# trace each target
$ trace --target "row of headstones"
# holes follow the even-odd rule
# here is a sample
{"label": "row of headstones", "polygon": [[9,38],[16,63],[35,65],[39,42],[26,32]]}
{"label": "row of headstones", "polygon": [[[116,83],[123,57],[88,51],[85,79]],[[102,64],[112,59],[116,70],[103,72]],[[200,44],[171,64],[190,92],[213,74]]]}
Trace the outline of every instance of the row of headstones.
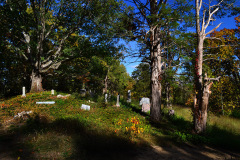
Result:
{"label": "row of headstones", "polygon": [[[128,90],[128,95],[127,102],[130,103],[131,101],[131,90]],[[117,101],[116,106],[119,107],[120,107],[119,100],[120,99],[120,95],[117,95]],[[105,97],[105,103],[107,103],[108,99],[109,98],[110,98],[110,94],[108,97],[108,95],[106,92],[104,99]]]}
{"label": "row of headstones", "polygon": [[[117,95],[117,100],[116,107],[120,107],[119,98],[120,100],[120,95]],[[108,102],[108,98],[109,98],[110,98],[110,94],[109,97],[108,96],[108,94],[105,94],[105,98],[104,96],[105,100],[105,104],[106,103]]]}
{"label": "row of headstones", "polygon": [[[143,97],[142,99],[141,97],[140,104],[142,107],[142,112],[146,112],[150,111],[150,99],[148,98]],[[127,101],[129,103],[131,103],[131,90],[128,90],[128,94]],[[117,101],[116,106],[119,107],[120,107],[119,101],[120,95],[117,96]],[[105,94],[105,103],[107,103],[108,98],[108,94]]]}
{"label": "row of headstones", "polygon": [[[144,98],[141,98],[139,106],[140,104],[142,107],[142,112],[146,112],[150,111],[150,99],[148,98],[142,97]],[[127,101],[129,103],[131,103],[131,90],[128,90],[128,94]],[[26,91],[24,86],[22,89],[22,97],[26,97]],[[116,107],[120,107],[119,98],[120,100],[120,94],[119,96],[118,94],[117,99]],[[105,94],[105,102],[107,103],[108,96],[109,95]],[[51,92],[51,95],[54,95],[54,90],[52,88]]]}

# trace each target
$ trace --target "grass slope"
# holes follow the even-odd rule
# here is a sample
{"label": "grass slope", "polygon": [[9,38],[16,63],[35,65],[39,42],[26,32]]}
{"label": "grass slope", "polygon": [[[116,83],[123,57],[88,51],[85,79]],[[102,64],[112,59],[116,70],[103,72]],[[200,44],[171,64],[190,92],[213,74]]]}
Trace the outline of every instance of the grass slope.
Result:
{"label": "grass slope", "polygon": [[[222,152],[228,152],[227,150],[239,151],[240,145],[240,136],[239,126],[240,120],[236,119],[225,124],[227,117],[220,117],[220,120],[214,120],[219,118],[211,115],[210,121],[206,135],[196,135],[191,132],[191,112],[186,108],[175,106],[176,116],[170,117],[166,116],[166,112],[161,123],[152,123],[149,119],[149,113],[142,113],[141,109],[137,103],[133,103],[129,104],[122,101],[120,108],[115,107],[114,101],[107,104],[100,102],[94,102],[82,97],[75,95],[65,99],[50,95],[50,91],[34,94],[28,94],[24,99],[19,96],[0,103],[0,159],[4,159],[4,157],[15,159],[152,159],[167,158],[180,156],[184,159],[200,158],[206,159],[212,156],[201,152],[214,152],[210,149],[206,149],[205,145],[214,146],[220,148],[224,148],[224,151],[218,149],[218,155]],[[22,117],[13,119],[13,117],[23,111],[32,111],[33,113]],[[54,101],[57,103],[50,105],[36,104],[36,101]],[[85,111],[80,108],[83,103],[91,106],[91,111]],[[234,157],[238,157],[235,153],[228,154]],[[196,148],[194,144],[201,146]]]}

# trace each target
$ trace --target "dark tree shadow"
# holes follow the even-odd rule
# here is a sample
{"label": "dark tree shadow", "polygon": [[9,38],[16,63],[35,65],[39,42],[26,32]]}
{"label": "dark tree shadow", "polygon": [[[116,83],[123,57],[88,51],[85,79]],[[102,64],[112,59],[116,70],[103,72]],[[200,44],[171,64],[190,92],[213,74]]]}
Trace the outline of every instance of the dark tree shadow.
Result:
{"label": "dark tree shadow", "polygon": [[[88,160],[123,160],[162,159],[210,159],[212,158],[202,153],[207,152],[213,154],[217,154],[224,157],[226,152],[230,157],[235,157],[240,158],[239,155],[223,150],[217,150],[210,147],[188,144],[169,137],[163,137],[155,135],[155,139],[156,145],[149,144],[142,139],[143,143],[139,144],[135,144],[128,139],[123,137],[120,137],[113,133],[108,133],[111,131],[103,131],[105,130],[98,131],[91,125],[77,119],[70,118],[58,119],[50,122],[41,117],[37,116],[33,119],[30,119],[28,122],[9,133],[7,133],[0,135],[0,159],[18,159],[19,156],[22,159],[40,159],[37,154],[33,153],[34,149],[30,144],[23,140],[29,135],[35,133],[44,133],[51,132],[69,136],[72,138],[73,153],[65,157],[65,159]],[[151,125],[162,132],[169,133],[173,131],[184,131],[185,129],[181,127],[183,122],[185,125],[187,122],[169,117],[164,123],[151,123]],[[240,138],[238,135],[234,138]],[[229,136],[233,136],[230,133]],[[161,143],[165,141],[165,144]],[[188,124],[185,126],[188,127]]]}
{"label": "dark tree shadow", "polygon": [[[194,145],[198,145],[199,147],[203,149],[206,145],[210,147],[213,147],[219,150],[225,150],[222,152],[227,152],[232,155],[237,157],[240,156],[230,152],[227,151],[230,150],[234,152],[240,152],[240,135],[220,128],[215,125],[209,125],[208,124],[206,133],[202,135],[198,135],[193,132],[193,124],[190,122],[181,117],[174,116],[170,116],[166,114],[162,113],[162,121],[160,122],[152,122],[148,114],[144,113],[141,112],[141,109],[139,109],[129,103],[125,102],[127,101],[122,101],[123,104],[129,108],[132,108],[132,112],[133,111],[143,116],[148,120],[149,120],[149,124],[157,130],[167,135],[170,134],[179,133],[183,133],[183,136],[186,136],[186,141],[189,142]],[[181,137],[177,137],[182,135],[173,135],[173,139],[169,140],[174,142],[176,145],[183,144]],[[157,139],[156,137],[156,141],[159,141]],[[160,143],[162,141],[160,140],[159,140]]]}
{"label": "dark tree shadow", "polygon": [[132,111],[133,111],[138,114],[140,114],[140,115],[145,117],[145,118],[149,119],[149,115],[147,113],[143,112],[142,112],[141,108],[134,106],[130,103],[127,102],[123,100],[120,100],[121,104],[125,105],[124,106],[124,107],[132,109]]}

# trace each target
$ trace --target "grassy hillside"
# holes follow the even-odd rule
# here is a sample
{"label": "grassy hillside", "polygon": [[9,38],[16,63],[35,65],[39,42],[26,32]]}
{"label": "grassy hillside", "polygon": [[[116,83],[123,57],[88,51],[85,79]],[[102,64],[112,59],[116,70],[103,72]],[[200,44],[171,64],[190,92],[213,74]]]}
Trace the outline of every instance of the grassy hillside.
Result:
{"label": "grassy hillside", "polygon": [[[161,123],[155,123],[149,122],[149,113],[141,113],[141,109],[137,102],[129,104],[122,100],[120,108],[115,107],[115,102],[113,101],[106,104],[98,100],[98,102],[75,95],[65,98],[60,98],[50,95],[50,91],[36,94],[29,94],[24,98],[18,96],[0,103],[0,156],[6,154],[14,159],[110,159],[133,159],[143,150],[152,146],[160,146],[169,148],[180,147],[187,145],[201,144],[201,146],[208,145],[227,150],[238,151],[240,147],[240,119],[232,119],[225,117],[218,117],[211,115],[210,121],[206,135],[199,136],[192,132],[191,113],[189,109],[184,107],[174,106],[176,115],[171,117],[166,114],[166,109]],[[33,113],[17,118],[12,118],[23,111],[30,111]],[[90,111],[81,110],[81,104],[91,105]],[[55,101],[55,104],[36,104],[37,101]]]}

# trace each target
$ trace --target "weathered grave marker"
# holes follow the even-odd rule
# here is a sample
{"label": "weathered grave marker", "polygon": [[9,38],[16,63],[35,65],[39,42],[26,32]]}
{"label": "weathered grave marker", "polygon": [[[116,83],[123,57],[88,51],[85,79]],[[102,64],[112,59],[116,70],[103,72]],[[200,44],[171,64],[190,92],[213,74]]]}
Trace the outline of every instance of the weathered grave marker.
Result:
{"label": "weathered grave marker", "polygon": [[51,95],[54,95],[54,90],[52,88],[51,93]]}
{"label": "weathered grave marker", "polygon": [[120,107],[119,101],[120,95],[117,95],[117,100],[116,107]]}
{"label": "weathered grave marker", "polygon": [[88,105],[82,104],[81,107],[81,109],[86,110],[90,110],[90,106]]}
{"label": "weathered grave marker", "polygon": [[150,111],[150,99],[145,97],[144,97],[140,100],[140,104],[142,107],[142,112],[146,112]]}
{"label": "weathered grave marker", "polygon": [[62,95],[57,95],[57,98],[61,98],[65,99],[71,96],[69,95],[71,94],[69,94],[64,96]]}
{"label": "weathered grave marker", "polygon": [[173,112],[176,112],[172,109],[170,109],[168,113],[170,115],[168,116],[172,116],[176,113]]}
{"label": "weathered grave marker", "polygon": [[105,97],[105,103],[107,103],[108,94],[106,92]]}
{"label": "weathered grave marker", "polygon": [[22,97],[26,97],[25,88],[24,86],[22,89]]}
{"label": "weathered grave marker", "polygon": [[80,89],[80,93],[82,96],[86,96],[86,89]]}
{"label": "weathered grave marker", "polygon": [[40,102],[36,102],[36,104],[55,104],[55,102],[53,101],[44,101]]}

